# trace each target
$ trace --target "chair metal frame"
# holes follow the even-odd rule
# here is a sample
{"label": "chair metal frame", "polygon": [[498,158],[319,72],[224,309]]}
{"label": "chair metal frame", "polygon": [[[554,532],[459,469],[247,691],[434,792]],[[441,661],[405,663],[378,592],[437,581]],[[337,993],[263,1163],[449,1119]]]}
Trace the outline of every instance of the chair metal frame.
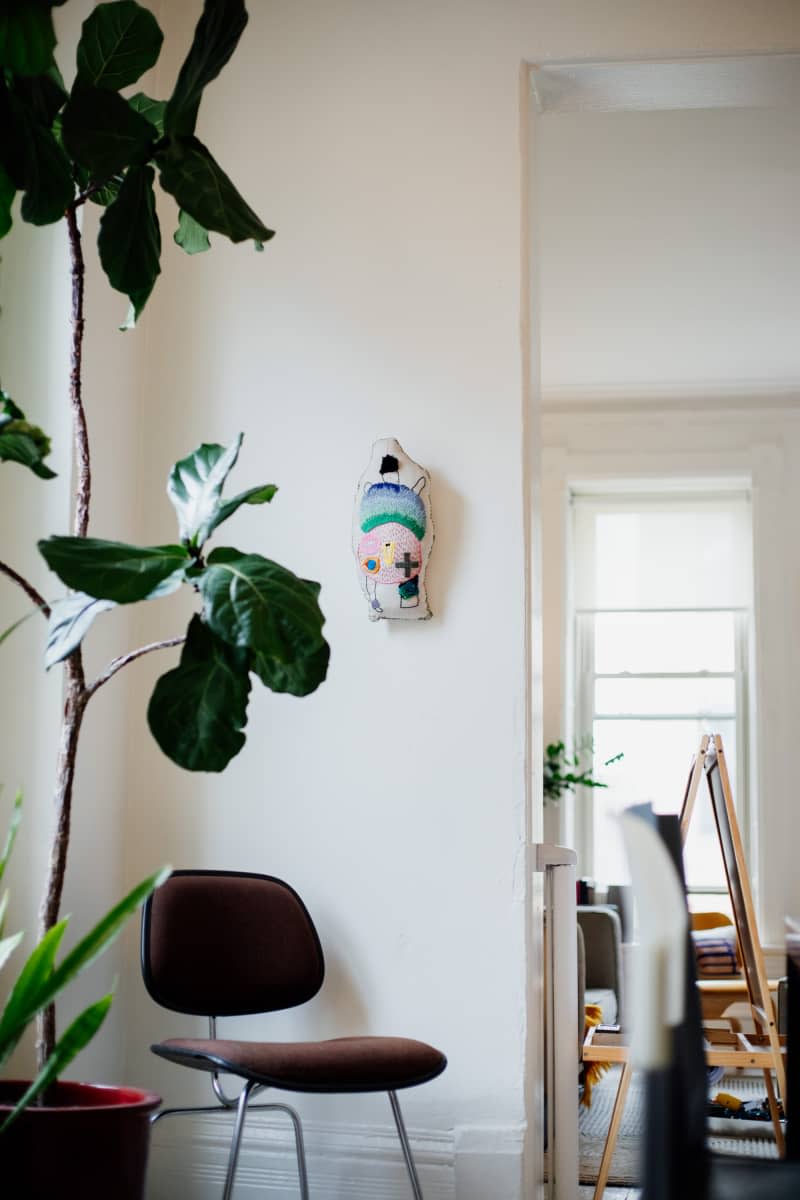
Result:
{"label": "chair metal frame", "polygon": [[[259,1083],[255,1080],[246,1080],[237,1096],[228,1096],[222,1084],[220,1071],[211,1072],[213,1093],[217,1100],[217,1104],[173,1107],[160,1110],[150,1116],[151,1127],[164,1118],[183,1115],[210,1114],[235,1115],[222,1200],[232,1200],[236,1172],[246,1117],[249,1112],[283,1112],[290,1118],[293,1128],[301,1200],[310,1200],[304,1136],[301,1119],[296,1110],[288,1104],[277,1102],[252,1104],[251,1100],[260,1093],[269,1089],[271,1085]],[[422,1191],[407,1132],[396,1092],[389,1089],[388,1096],[406,1168],[415,1200],[424,1200]],[[188,871],[174,874],[233,875],[250,875],[244,872]],[[217,1017],[209,1016],[209,1040],[217,1040]],[[142,944],[144,948],[146,935],[143,923]],[[252,877],[270,879],[274,877],[259,875]],[[274,880],[284,887],[289,887],[281,880]],[[312,929],[316,938],[316,932],[311,921]]]}
{"label": "chair metal frame", "polygon": [[[162,1109],[150,1116],[151,1127],[165,1117],[201,1114],[236,1114],[229,1154],[222,1200],[232,1200],[236,1172],[246,1116],[251,1112],[282,1112],[288,1115],[293,1126],[301,1200],[310,1200],[305,1145],[301,1117],[291,1105],[276,1102],[251,1104],[251,1098],[268,1089],[268,1085],[262,1085],[252,1080],[246,1082],[236,1097],[227,1096],[218,1072],[212,1072],[212,1088],[218,1104],[208,1106],[185,1106]],[[404,1160],[415,1200],[424,1199],[400,1105],[395,1091],[387,1091]],[[209,1039],[217,1039],[217,1018],[209,1017]]]}

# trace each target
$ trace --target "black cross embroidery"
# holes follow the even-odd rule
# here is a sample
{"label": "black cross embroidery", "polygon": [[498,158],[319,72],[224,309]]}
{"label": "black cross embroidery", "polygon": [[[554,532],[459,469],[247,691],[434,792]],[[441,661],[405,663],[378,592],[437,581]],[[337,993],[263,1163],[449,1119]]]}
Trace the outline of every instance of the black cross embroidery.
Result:
{"label": "black cross embroidery", "polygon": [[419,567],[420,563],[418,561],[412,560],[410,553],[405,552],[403,556],[403,562],[398,564],[398,568],[404,572],[407,580],[412,576],[412,571]]}

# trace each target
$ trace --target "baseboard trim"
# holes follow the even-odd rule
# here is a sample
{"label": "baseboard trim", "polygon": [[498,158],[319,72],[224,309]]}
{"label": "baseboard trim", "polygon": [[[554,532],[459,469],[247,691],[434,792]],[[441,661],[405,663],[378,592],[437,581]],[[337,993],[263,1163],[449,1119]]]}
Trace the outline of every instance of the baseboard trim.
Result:
{"label": "baseboard trim", "polygon": [[[489,1196],[512,1200],[521,1198],[524,1128],[520,1126],[463,1126],[448,1131],[408,1130],[425,1200],[489,1200]],[[394,1126],[360,1126],[306,1121],[304,1128],[312,1200],[409,1200],[411,1191]],[[224,1181],[233,1117],[172,1117],[155,1126],[148,1179],[148,1200],[219,1200]],[[247,1129],[237,1172],[236,1197],[258,1196],[262,1200],[298,1200],[298,1180],[291,1127],[286,1116],[253,1114]]]}

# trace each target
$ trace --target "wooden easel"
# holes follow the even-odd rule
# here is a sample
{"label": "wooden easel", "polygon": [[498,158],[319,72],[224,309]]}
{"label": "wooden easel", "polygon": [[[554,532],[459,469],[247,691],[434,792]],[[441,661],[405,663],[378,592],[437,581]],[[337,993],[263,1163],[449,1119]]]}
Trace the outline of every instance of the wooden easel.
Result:
{"label": "wooden easel", "polygon": [[[763,1068],[768,1100],[780,1154],[784,1153],[784,1142],[772,1078],[773,1071],[785,1107],[786,1101],[786,1072],[774,1006],[770,992],[758,931],[750,881],[721,736],[705,735],[690,770],[680,818],[681,839],[685,843],[702,777],[705,775],[719,840],[751,1012],[758,1035],[722,1034],[746,1042],[747,1048],[758,1044],[769,1054],[770,1064]],[[714,1045],[715,1030],[704,1030],[704,1035]]]}
{"label": "wooden easel", "polygon": [[[755,1068],[763,1071],[769,1107],[779,1153],[785,1154],[785,1142],[772,1075],[774,1071],[780,1097],[786,1106],[786,1075],[784,1059],[760,944],[748,872],[721,738],[717,735],[705,735],[692,762],[680,815],[681,840],[685,842],[702,778],[706,778],[720,844],[752,1016],[759,1033],[751,1034],[704,1027],[706,1064],[734,1069]],[[592,1028],[584,1041],[582,1060],[621,1063],[622,1069],[593,1199],[600,1200],[606,1186],[632,1074],[629,1049],[620,1033],[598,1033]]]}

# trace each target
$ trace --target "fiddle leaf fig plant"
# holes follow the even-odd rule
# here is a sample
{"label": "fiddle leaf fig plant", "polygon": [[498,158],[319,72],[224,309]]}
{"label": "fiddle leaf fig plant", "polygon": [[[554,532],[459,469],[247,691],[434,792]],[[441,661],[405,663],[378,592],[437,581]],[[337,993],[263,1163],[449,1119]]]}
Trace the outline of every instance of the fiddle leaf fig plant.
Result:
{"label": "fiddle leaf fig plant", "polygon": [[[97,4],[83,24],[72,83],[68,87],[55,62],[54,0],[5,0],[0,10],[0,238],[12,229],[17,192],[21,219],[36,226],[64,220],[70,249],[72,346],[69,386],[75,468],[75,498],[71,534],[42,537],[38,549],[68,594],[49,601],[13,567],[0,559],[0,573],[19,586],[48,621],[44,666],[63,664],[65,688],[55,787],[55,832],[39,923],[39,943],[44,962],[61,937],[59,915],[66,867],[74,778],[80,734],[87,705],[117,672],[145,654],[182,645],[179,663],[157,680],[148,708],[148,722],[156,742],[175,764],[190,770],[221,771],[243,747],[252,677],[273,691],[306,697],[325,679],[329,658],[317,585],[260,554],[222,545],[207,551],[208,539],[243,506],[267,505],[276,494],[275,484],[256,484],[225,500],[222,492],[242,446],[242,433],[230,445],[204,444],[172,467],[166,488],[177,517],[177,533],[167,533],[163,544],[143,546],[89,536],[92,472],[82,381],[84,334],[84,251],[81,221],[87,202],[102,207],[96,251],[110,286],[127,297],[130,309],[120,328],[132,329],[144,310],[161,270],[160,191],[178,203],[174,241],[189,256],[209,250],[214,232],[236,243],[251,239],[259,251],[273,236],[197,134],[204,91],[231,59],[248,20],[243,0],[207,0],[170,96],[161,99],[141,90],[126,94],[158,60],[163,38],[155,15],[133,0]],[[162,598],[182,587],[192,588],[200,605],[185,631],[119,655],[92,680],[86,677],[82,651],[95,619],[114,607]],[[53,474],[45,462],[51,443],[5,393],[0,393],[0,461],[25,465],[45,480]],[[51,992],[47,994],[38,1027],[37,1054],[40,1073],[59,1068]],[[82,1029],[102,1015],[99,1008]]]}

